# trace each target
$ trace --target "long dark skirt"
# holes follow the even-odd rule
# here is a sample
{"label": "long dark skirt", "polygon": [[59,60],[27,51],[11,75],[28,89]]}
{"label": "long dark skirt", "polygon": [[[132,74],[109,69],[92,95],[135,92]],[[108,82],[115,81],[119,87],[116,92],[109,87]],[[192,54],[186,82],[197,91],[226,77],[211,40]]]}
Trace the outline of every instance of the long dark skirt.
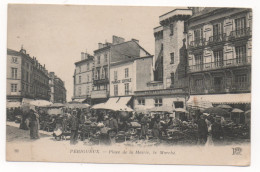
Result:
{"label": "long dark skirt", "polygon": [[39,139],[39,134],[38,129],[39,125],[38,127],[38,122],[36,121],[31,121],[30,124],[30,138],[33,139]]}

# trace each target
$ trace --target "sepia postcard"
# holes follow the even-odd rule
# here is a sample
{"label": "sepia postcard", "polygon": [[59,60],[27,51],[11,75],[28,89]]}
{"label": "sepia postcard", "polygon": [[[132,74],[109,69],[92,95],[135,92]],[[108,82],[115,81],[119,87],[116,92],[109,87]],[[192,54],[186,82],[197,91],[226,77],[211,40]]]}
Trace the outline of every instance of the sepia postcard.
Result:
{"label": "sepia postcard", "polygon": [[249,166],[251,153],[251,70],[252,48],[252,8],[216,7],[173,7],[117,6],[8,4],[7,48],[6,61],[7,65],[6,88],[6,160],[11,161],[109,163],[215,165]]}

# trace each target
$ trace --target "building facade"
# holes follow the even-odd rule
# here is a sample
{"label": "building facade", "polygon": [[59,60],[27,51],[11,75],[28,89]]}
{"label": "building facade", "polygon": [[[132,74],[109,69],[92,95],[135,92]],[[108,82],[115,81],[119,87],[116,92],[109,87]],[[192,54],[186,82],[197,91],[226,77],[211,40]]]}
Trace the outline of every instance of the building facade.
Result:
{"label": "building facade", "polygon": [[186,72],[187,64],[187,52],[186,45],[187,25],[186,21],[192,14],[192,10],[188,9],[176,9],[160,16],[159,18],[160,26],[155,28],[154,27],[155,47],[154,79],[152,82],[148,82],[147,85],[148,89],[144,91],[135,91],[135,105],[143,105],[151,107],[160,106],[167,106],[179,108],[185,108],[188,95],[188,76]]}
{"label": "building facade", "polygon": [[[252,26],[252,13],[251,9],[241,8],[201,8],[203,9],[193,8],[194,15],[188,20],[188,72],[187,70],[190,80],[190,95],[205,95],[209,94],[212,96],[218,94],[228,94],[232,95],[242,93],[251,93],[251,72]],[[248,98],[250,102],[250,97],[248,97]]]}
{"label": "building facade", "polygon": [[66,89],[64,83],[65,82],[60,79],[60,78],[56,76],[54,72],[50,72],[49,75],[50,80],[49,81],[50,91],[51,89],[50,93],[51,97],[50,96],[50,101],[53,103],[66,103]]}
{"label": "building facade", "polygon": [[93,104],[95,104],[107,101],[110,95],[110,64],[117,63],[122,61],[126,61],[126,59],[132,59],[146,56],[150,55],[149,53],[140,46],[138,40],[133,39],[129,41],[125,41],[125,39],[117,36],[113,36],[112,39],[112,43],[104,43],[106,44],[99,43],[99,49],[94,51],[94,68],[92,69],[93,83],[93,88],[92,92],[91,97]]}
{"label": "building facade", "polygon": [[50,94],[49,81],[48,72],[45,68],[45,65],[40,64],[35,57],[29,57],[31,56],[25,52],[27,51],[22,48],[20,51],[10,50],[12,49],[7,49],[7,101],[13,101],[22,102],[28,100],[37,99],[50,100]]}
{"label": "building facade", "polygon": [[72,98],[73,101],[80,102],[84,102],[90,104],[91,104],[91,95],[93,87],[93,76],[92,72],[94,65],[94,56],[91,55],[87,53],[82,52],[81,55],[81,60],[75,63],[75,72],[73,78],[74,76],[74,94]]}

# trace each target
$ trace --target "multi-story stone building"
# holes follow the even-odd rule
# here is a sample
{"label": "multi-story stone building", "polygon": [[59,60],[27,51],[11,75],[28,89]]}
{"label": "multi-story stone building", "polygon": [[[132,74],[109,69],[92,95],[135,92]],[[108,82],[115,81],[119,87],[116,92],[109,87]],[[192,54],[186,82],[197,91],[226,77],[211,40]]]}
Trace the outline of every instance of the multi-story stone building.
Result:
{"label": "multi-story stone building", "polygon": [[244,110],[245,110],[246,105],[241,103],[250,103],[251,81],[251,60],[252,38],[252,13],[251,9],[241,8],[193,8],[193,15],[188,20],[188,73],[190,80],[190,94],[198,99],[204,97],[209,94],[208,98],[215,104],[225,103],[230,104],[239,103],[239,107]]}
{"label": "multi-story stone building", "polygon": [[150,55],[143,57],[134,57],[129,59],[128,57],[119,61],[110,64],[110,99],[116,100],[114,102],[120,103],[122,104],[129,105],[133,108],[133,98],[135,91],[138,91],[147,90],[147,83],[153,80],[153,73],[152,68],[153,60],[153,56]]}
{"label": "multi-story stone building", "polygon": [[109,73],[110,69],[110,64],[113,63],[118,62],[127,58],[129,59],[134,58],[146,56],[151,54],[146,51],[139,45],[138,40],[133,39],[129,41],[125,41],[125,39],[120,37],[114,36],[113,37],[112,43],[104,43],[106,44],[99,43],[99,47],[98,49],[94,51],[94,68],[92,69],[93,83],[93,89],[91,95],[92,103],[95,104],[99,103],[104,102],[108,99],[109,95],[109,91],[110,77]]}
{"label": "multi-story stone building", "polygon": [[81,55],[81,60],[75,63],[75,67],[76,67],[74,74],[74,95],[72,99],[73,101],[78,102],[82,102],[86,103],[91,104],[91,94],[93,85],[93,80],[92,71],[94,64],[94,56],[91,55],[87,53],[82,52]]}
{"label": "multi-story stone building", "polygon": [[66,103],[66,89],[64,83],[65,82],[60,79],[60,78],[56,76],[54,72],[50,72],[49,75],[50,81],[49,79],[50,92],[51,98],[50,96],[50,101],[53,103]]}
{"label": "multi-story stone building", "polygon": [[10,50],[12,49],[7,49],[7,100],[10,101],[24,102],[29,101],[33,99],[38,99],[49,100],[50,96],[49,81],[48,72],[45,68],[45,65],[42,66],[35,57],[29,57],[31,56],[25,52],[27,51],[22,48],[20,51]]}
{"label": "multi-story stone building", "polygon": [[135,92],[135,105],[156,106],[167,106],[179,108],[184,108],[188,95],[188,83],[186,70],[187,64],[186,38],[187,30],[187,25],[186,21],[192,14],[192,10],[188,9],[176,9],[174,10],[162,15],[159,17],[160,25],[159,27],[154,28],[155,46],[155,50],[154,81],[147,83],[148,90]]}

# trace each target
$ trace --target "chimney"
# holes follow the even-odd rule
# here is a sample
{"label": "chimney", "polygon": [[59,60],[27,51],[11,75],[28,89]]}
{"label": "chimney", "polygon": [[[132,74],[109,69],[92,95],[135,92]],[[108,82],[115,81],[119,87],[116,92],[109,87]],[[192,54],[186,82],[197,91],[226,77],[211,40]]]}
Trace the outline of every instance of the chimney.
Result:
{"label": "chimney", "polygon": [[81,60],[84,60],[84,52],[81,52]]}
{"label": "chimney", "polygon": [[133,41],[137,43],[139,43],[139,40],[132,38],[132,42]]}
{"label": "chimney", "polygon": [[113,45],[118,44],[125,42],[125,39],[124,38],[113,35],[112,38],[112,43]]}
{"label": "chimney", "polygon": [[103,44],[102,43],[98,43],[98,49],[99,49],[103,48]]}

